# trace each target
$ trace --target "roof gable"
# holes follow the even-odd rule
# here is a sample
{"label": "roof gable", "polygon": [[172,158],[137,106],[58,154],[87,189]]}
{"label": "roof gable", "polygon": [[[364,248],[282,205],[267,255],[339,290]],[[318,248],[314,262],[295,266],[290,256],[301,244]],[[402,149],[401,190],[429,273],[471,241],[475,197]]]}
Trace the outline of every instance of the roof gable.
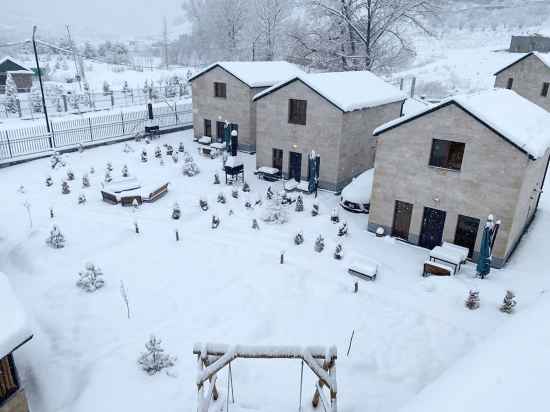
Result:
{"label": "roof gable", "polygon": [[411,115],[398,118],[375,129],[373,134],[377,136],[399,126],[452,104],[456,105],[490,129],[499,136],[530,157],[535,159],[543,156],[550,146],[550,113],[512,91],[504,89],[491,89],[486,91],[472,94],[452,97],[433,107]]}
{"label": "roof gable", "polygon": [[537,57],[543,64],[549,68],[550,68],[550,54],[548,54],[537,52],[531,52],[523,55],[495,73],[494,72],[494,76],[497,76],[511,67],[532,56]]}
{"label": "roof gable", "polygon": [[32,73],[32,71],[27,67],[18,61],[9,56],[7,56],[0,60],[0,72],[26,71],[27,72]]}

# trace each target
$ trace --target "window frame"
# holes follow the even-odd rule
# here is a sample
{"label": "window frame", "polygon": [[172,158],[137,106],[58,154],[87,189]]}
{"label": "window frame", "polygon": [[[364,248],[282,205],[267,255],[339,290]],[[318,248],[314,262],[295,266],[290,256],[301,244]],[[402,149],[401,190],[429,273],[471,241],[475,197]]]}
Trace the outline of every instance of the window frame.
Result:
{"label": "window frame", "polygon": [[288,108],[288,124],[303,125],[303,126],[307,125],[307,100],[297,99],[289,99]]}
{"label": "window frame", "polygon": [[[16,393],[20,390],[20,384],[12,354],[8,354],[8,355],[0,359],[0,369],[2,364],[7,365],[11,380],[13,383],[14,387],[6,389],[5,395],[0,394],[0,407]],[[0,385],[3,385],[3,383],[0,379]]]}
{"label": "window frame", "polygon": [[541,97],[548,97],[550,89],[550,82],[543,82],[543,84],[541,92]]}
{"label": "window frame", "polygon": [[[429,165],[431,167],[439,168],[452,171],[460,172],[462,168],[464,158],[465,148],[465,143],[442,139],[433,138],[430,152]],[[438,155],[436,151],[438,147],[438,144],[447,144],[447,149],[445,155],[445,162],[438,162]],[[460,162],[458,166],[453,162],[451,162],[452,154],[452,150],[453,146],[457,146],[461,148]]]}
{"label": "window frame", "polygon": [[214,97],[219,98],[227,98],[227,84],[223,82],[214,82]]}
{"label": "window frame", "polygon": [[514,78],[513,77],[509,77],[507,80],[507,82],[506,89],[511,90],[513,89],[514,82]]}

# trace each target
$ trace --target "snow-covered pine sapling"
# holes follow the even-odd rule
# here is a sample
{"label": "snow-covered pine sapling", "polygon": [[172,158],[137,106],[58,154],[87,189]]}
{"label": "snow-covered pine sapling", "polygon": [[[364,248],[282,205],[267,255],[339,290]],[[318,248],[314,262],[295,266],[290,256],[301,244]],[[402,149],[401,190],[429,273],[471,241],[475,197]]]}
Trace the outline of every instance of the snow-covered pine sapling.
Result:
{"label": "snow-covered pine sapling", "polygon": [[78,148],[79,153],[83,153],[85,149],[84,145],[81,143],[79,143]]}
{"label": "snow-covered pine sapling", "polygon": [[246,207],[244,208],[250,209],[252,208],[252,204],[248,198],[245,202],[244,206]]}
{"label": "snow-covered pine sapling", "polygon": [[20,185],[17,191],[19,193],[24,194],[26,191],[25,187],[22,185]]}
{"label": "snow-covered pine sapling", "polygon": [[58,166],[64,166],[64,164],[61,159],[60,154],[57,152],[56,152],[51,156],[50,161],[50,165],[52,169],[54,169]]}
{"label": "snow-covered pine sapling", "polygon": [[161,157],[160,156],[159,161],[160,166],[164,166],[164,159],[165,158]]}
{"label": "snow-covered pine sapling", "polygon": [[78,197],[78,204],[80,204],[81,205],[86,203],[87,201],[86,197],[82,192]]}
{"label": "snow-covered pine sapling", "polygon": [[338,223],[340,219],[339,218],[338,208],[334,208],[331,213],[331,222],[334,223]]}
{"label": "snow-covered pine sapling", "polygon": [[132,152],[135,150],[127,143],[126,143],[123,149],[123,152],[128,153]]}
{"label": "snow-covered pine sapling", "polygon": [[166,147],[166,155],[168,156],[172,156],[174,152],[174,150],[172,146],[167,144]]}
{"label": "snow-covered pine sapling", "polygon": [[185,148],[183,142],[180,142],[178,146],[178,152],[182,153],[185,152]]}
{"label": "snow-covered pine sapling", "polygon": [[187,176],[192,177],[200,173],[200,170],[198,166],[194,161],[193,157],[190,155],[188,153],[186,157],[184,154],[184,164],[182,169],[182,173]]}
{"label": "snow-covered pine sapling", "polygon": [[64,236],[56,225],[53,225],[52,229],[49,236],[46,240],[46,244],[55,249],[59,249],[64,247],[65,243],[65,239]]}
{"label": "snow-covered pine sapling", "polygon": [[246,193],[251,191],[250,185],[246,182],[243,184],[242,191]]}
{"label": "snow-covered pine sapling", "polygon": [[134,223],[134,229],[136,234],[139,234],[140,232],[139,226],[137,220],[135,220]]}
{"label": "snow-covered pine sapling", "polygon": [[233,198],[238,199],[239,195],[239,192],[237,188],[233,186],[231,194]]}
{"label": "snow-covered pine sapling", "polygon": [[270,200],[272,199],[274,194],[271,188],[271,186],[268,186],[266,193],[266,197],[269,201]]}
{"label": "snow-covered pine sapling", "polygon": [[176,203],[174,203],[172,211],[172,219],[176,220],[180,219],[181,215],[181,210],[179,205],[176,201]]}
{"label": "snow-covered pine sapling", "polygon": [[342,221],[342,222],[338,229],[338,236],[342,237],[348,234],[348,227],[346,222],[344,221]]}
{"label": "snow-covered pine sapling", "polygon": [[110,172],[114,171],[113,170],[113,166],[111,162],[107,162],[106,166],[106,170]]}
{"label": "snow-covered pine sapling", "polygon": [[220,192],[217,197],[217,202],[223,204],[227,203],[226,202],[226,198],[223,192]]}
{"label": "snow-covered pine sapling", "polygon": [[87,174],[84,174],[82,178],[82,186],[83,188],[87,188],[90,187],[90,183],[89,178]]}
{"label": "snow-covered pine sapling", "polygon": [[140,160],[141,158],[141,162],[146,163],[148,160],[148,155],[146,149],[143,149],[141,153]]}
{"label": "snow-covered pine sapling", "polygon": [[228,214],[230,216],[234,215],[234,213],[233,209],[229,209]]}
{"label": "snow-covered pine sapling", "polygon": [[79,279],[76,284],[79,287],[89,293],[94,292],[99,289],[103,287],[105,283],[102,277],[103,274],[100,268],[96,266],[92,263],[87,263],[83,272],[79,272]]}
{"label": "snow-covered pine sapling", "polygon": [[316,201],[312,206],[311,216],[315,216],[319,215],[319,205]]}
{"label": "snow-covered pine sapling", "polygon": [[171,156],[174,163],[178,163],[179,158],[178,156],[178,152],[173,152],[172,156]]}
{"label": "snow-covered pine sapling", "polygon": [[324,239],[321,235],[319,235],[315,242],[314,250],[319,253],[323,251],[325,246]]}
{"label": "snow-covered pine sapling", "polygon": [[146,351],[141,354],[137,361],[141,368],[150,375],[153,375],[167,368],[174,366],[176,359],[164,353],[164,349],[161,348],[161,340],[152,335],[145,345]]}
{"label": "snow-covered pine sapling", "polygon": [[304,210],[303,198],[302,195],[298,195],[297,200],[296,198],[296,202],[295,211],[298,212],[303,212]]}
{"label": "snow-covered pine sapling", "polygon": [[67,180],[72,181],[75,179],[75,176],[71,169],[70,169],[68,170],[67,171]]}
{"label": "snow-covered pine sapling", "polygon": [[108,169],[105,173],[105,175],[104,179],[105,183],[110,183],[112,180],[111,174],[109,170]]}
{"label": "snow-covered pine sapling", "polygon": [[262,204],[262,200],[260,194],[259,196],[258,194],[257,199],[255,202],[255,206],[261,206]]}
{"label": "snow-covered pine sapling", "polygon": [[47,187],[51,187],[53,184],[53,180],[51,176],[47,176],[46,181],[45,179],[45,183]]}
{"label": "snow-covered pine sapling", "polygon": [[220,218],[215,215],[213,215],[211,225],[212,229],[217,229],[220,223]]}
{"label": "snow-covered pine sapling", "polygon": [[95,173],[95,169],[92,165],[92,167],[90,167],[90,174],[94,174]]}
{"label": "snow-covered pine sapling", "polygon": [[199,199],[199,204],[200,208],[204,211],[207,211],[208,209],[208,203],[206,199],[202,198]]}
{"label": "snow-covered pine sapling", "polygon": [[294,241],[295,245],[301,245],[304,241],[303,232],[301,231],[295,235]]}
{"label": "snow-covered pine sapling", "polygon": [[252,222],[252,229],[259,230],[260,228],[258,222],[256,218],[254,218]]}
{"label": "snow-covered pine sapling", "polygon": [[279,194],[279,195],[281,199],[281,203],[284,205],[290,204],[292,203],[292,199],[288,197],[287,193],[285,191],[281,191]]}
{"label": "snow-covered pine sapling", "polygon": [[64,180],[62,183],[62,194],[69,194],[70,192],[70,187],[67,181]]}
{"label": "snow-covered pine sapling", "polygon": [[267,203],[262,218],[265,222],[272,223],[283,224],[288,221],[288,213],[286,209],[282,204],[280,196],[275,196]]}
{"label": "snow-covered pine sapling", "polygon": [[506,313],[510,314],[514,311],[514,307],[515,307],[517,303],[515,299],[515,295],[511,290],[507,290],[501,306],[500,307],[500,311]]}
{"label": "snow-covered pine sapling", "polygon": [[157,158],[161,158],[162,156],[162,152],[160,146],[156,146],[154,152],[155,157]]}
{"label": "snow-covered pine sapling", "polygon": [[50,214],[50,218],[53,219],[54,217],[54,211],[52,207],[51,206],[49,210]]}
{"label": "snow-covered pine sapling", "polygon": [[220,179],[218,173],[215,173],[214,176],[213,184],[217,185],[220,184]]}
{"label": "snow-covered pine sapling", "polygon": [[466,307],[471,310],[479,309],[480,305],[479,291],[471,289],[469,292],[468,297],[465,302],[465,307]]}
{"label": "snow-covered pine sapling", "polygon": [[123,177],[127,177],[129,176],[129,172],[128,167],[127,165],[124,165],[121,171],[122,178]]}
{"label": "snow-covered pine sapling", "polygon": [[337,244],[337,245],[334,252],[334,257],[336,260],[340,260],[343,258],[344,254],[343,248],[341,244]]}

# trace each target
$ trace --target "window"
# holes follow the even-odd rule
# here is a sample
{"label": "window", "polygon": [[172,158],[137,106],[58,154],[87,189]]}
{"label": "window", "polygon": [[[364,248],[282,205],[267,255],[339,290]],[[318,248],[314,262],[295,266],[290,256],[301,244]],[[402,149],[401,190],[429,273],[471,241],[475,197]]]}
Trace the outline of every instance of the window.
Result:
{"label": "window", "polygon": [[507,82],[507,86],[506,88],[511,90],[513,86],[514,80],[513,78],[509,78]]}
{"label": "window", "polygon": [[214,85],[214,96],[217,97],[221,98],[225,98],[227,97],[226,92],[226,83],[215,82]]}
{"label": "window", "polygon": [[8,355],[0,360],[0,405],[6,400],[14,393],[18,390],[18,384],[14,365],[12,356]]}
{"label": "window", "polygon": [[288,122],[293,124],[306,125],[307,101],[303,100],[289,99],[289,117]]}
{"label": "window", "polygon": [[448,141],[446,140],[433,139],[429,165],[454,170],[460,170],[462,163],[465,147],[464,143]]}
{"label": "window", "polygon": [[223,141],[225,138],[225,122],[217,121],[216,124],[216,129],[217,137],[219,141]]}
{"label": "window", "polygon": [[544,82],[543,85],[541,92],[541,96],[543,97],[547,97],[549,92],[550,84],[549,82]]}
{"label": "window", "polygon": [[204,119],[204,136],[207,136],[211,137],[212,135],[211,120],[208,119]]}

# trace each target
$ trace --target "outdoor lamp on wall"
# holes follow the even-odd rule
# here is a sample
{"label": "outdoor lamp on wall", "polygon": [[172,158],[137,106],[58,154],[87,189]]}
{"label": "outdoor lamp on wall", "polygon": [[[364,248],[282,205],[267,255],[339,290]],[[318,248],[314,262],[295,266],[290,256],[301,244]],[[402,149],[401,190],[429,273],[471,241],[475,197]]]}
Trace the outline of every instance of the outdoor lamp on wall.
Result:
{"label": "outdoor lamp on wall", "polygon": [[440,199],[437,197],[433,199],[434,203],[439,204],[440,203]]}
{"label": "outdoor lamp on wall", "polygon": [[297,149],[299,147],[295,144],[293,144],[292,147],[293,149]]}

